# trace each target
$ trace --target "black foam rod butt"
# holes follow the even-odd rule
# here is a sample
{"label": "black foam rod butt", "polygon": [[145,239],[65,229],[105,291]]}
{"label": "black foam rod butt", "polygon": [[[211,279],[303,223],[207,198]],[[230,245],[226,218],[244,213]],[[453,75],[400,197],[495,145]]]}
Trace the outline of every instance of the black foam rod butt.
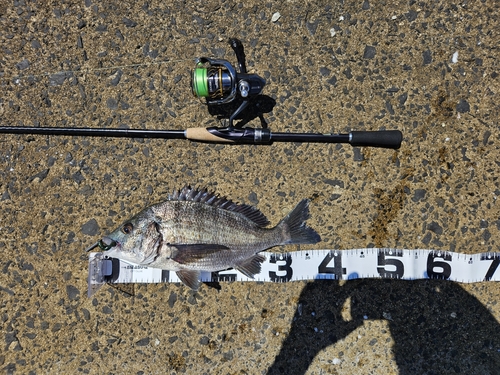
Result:
{"label": "black foam rod butt", "polygon": [[400,148],[403,136],[401,131],[397,130],[389,130],[385,131],[354,131],[350,133],[350,139],[349,143],[353,146],[361,146],[376,147],[391,148],[396,149]]}

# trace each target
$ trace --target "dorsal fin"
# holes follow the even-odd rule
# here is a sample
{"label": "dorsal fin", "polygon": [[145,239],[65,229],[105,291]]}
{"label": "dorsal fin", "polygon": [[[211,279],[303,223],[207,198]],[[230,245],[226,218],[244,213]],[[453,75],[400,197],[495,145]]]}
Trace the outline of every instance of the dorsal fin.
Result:
{"label": "dorsal fin", "polygon": [[197,202],[229,211],[240,213],[259,226],[262,227],[269,225],[269,222],[265,215],[256,208],[252,206],[244,204],[238,204],[224,197],[218,196],[214,192],[210,192],[206,189],[191,188],[190,186],[186,186],[180,190],[174,190],[173,193],[168,196],[168,200],[173,201],[190,201]]}

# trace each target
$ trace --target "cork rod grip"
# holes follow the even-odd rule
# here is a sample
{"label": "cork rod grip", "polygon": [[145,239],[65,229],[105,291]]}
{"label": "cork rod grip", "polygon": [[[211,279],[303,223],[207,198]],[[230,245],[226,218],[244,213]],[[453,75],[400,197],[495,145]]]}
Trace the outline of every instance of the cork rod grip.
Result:
{"label": "cork rod grip", "polygon": [[209,132],[207,128],[198,127],[200,128],[190,128],[186,129],[185,133],[187,139],[195,141],[209,142],[226,143],[233,143],[233,140],[222,138],[224,137],[219,137]]}

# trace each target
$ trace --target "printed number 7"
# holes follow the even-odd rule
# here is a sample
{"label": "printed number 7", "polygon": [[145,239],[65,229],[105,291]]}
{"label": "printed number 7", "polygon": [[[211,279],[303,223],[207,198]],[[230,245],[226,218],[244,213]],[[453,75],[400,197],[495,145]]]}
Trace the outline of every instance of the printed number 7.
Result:
{"label": "printed number 7", "polygon": [[496,256],[494,256],[493,259],[489,259],[486,257],[481,257],[481,260],[492,260],[492,262],[485,276],[484,281],[488,281],[492,279],[494,275],[500,264],[500,256],[498,255]]}

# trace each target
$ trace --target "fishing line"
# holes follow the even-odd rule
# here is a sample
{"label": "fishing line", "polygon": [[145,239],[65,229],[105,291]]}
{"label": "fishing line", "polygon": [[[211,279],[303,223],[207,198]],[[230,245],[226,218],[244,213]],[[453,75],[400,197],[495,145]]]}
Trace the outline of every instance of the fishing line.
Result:
{"label": "fishing line", "polygon": [[[284,253],[261,252],[266,258],[259,273],[252,279],[233,269],[215,272],[202,272],[200,280],[204,282],[270,282],[279,283],[303,280],[349,280],[367,278],[402,279],[402,280],[435,279],[466,283],[500,281],[500,253],[496,252],[469,254],[426,249],[362,248],[346,250],[306,250]],[[103,284],[139,283],[181,283],[174,272],[131,264],[115,258],[107,258],[101,253],[89,253],[88,298],[96,293]]]}
{"label": "fishing line", "polygon": [[155,62],[143,63],[130,64],[109,66],[97,68],[90,68],[70,70],[63,70],[51,72],[42,73],[34,74],[29,74],[13,76],[12,80],[17,84],[16,80],[45,77],[47,77],[65,74],[72,74],[81,76],[82,75],[98,71],[125,69],[142,67],[146,67],[154,65],[160,65],[170,63],[179,63],[187,61],[196,61],[192,58],[190,59],[168,60]]}

